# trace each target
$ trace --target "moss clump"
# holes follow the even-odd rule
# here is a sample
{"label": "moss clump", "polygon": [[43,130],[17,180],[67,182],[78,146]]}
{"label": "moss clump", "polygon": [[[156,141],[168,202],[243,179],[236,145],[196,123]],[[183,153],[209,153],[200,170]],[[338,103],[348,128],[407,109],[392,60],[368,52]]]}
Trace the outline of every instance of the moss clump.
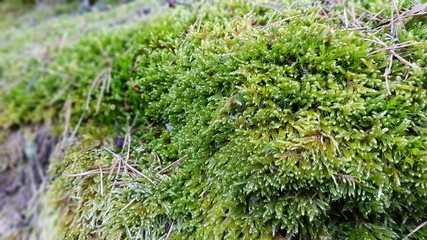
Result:
{"label": "moss clump", "polygon": [[[173,239],[236,238],[253,239],[283,236],[312,239],[397,239],[405,236],[423,220],[427,211],[427,125],[426,74],[418,68],[408,68],[401,61],[395,60],[386,82],[384,74],[388,66],[388,51],[373,52],[379,48],[370,33],[345,30],[336,18],[325,18],[320,8],[300,7],[273,9],[238,1],[222,1],[213,5],[205,5],[199,11],[178,10],[169,16],[162,17],[141,29],[125,29],[118,35],[105,34],[100,40],[87,39],[71,49],[58,62],[62,69],[90,69],[95,60],[101,69],[109,66],[95,46],[101,45],[113,62],[111,68],[112,84],[111,91],[105,93],[97,115],[95,96],[89,108],[85,108],[88,81],[81,81],[83,76],[89,79],[96,77],[95,71],[75,75],[77,84],[69,94],[77,106],[73,111],[74,125],[84,111],[90,124],[83,124],[80,133],[92,139],[99,133],[93,126],[102,126],[111,135],[116,121],[119,126],[131,121],[138,112],[131,140],[121,153],[107,144],[105,138],[92,150],[87,147],[70,150],[65,159],[52,167],[54,178],[49,195],[65,197],[67,210],[62,212],[65,222],[61,228],[65,238],[134,238],[167,236]],[[400,54],[419,67],[426,67],[426,41],[417,37],[425,33],[426,20],[406,23],[408,29],[398,31],[401,38],[418,42]],[[136,170],[121,171],[116,179],[95,170],[105,168],[117,174],[117,161],[130,161]],[[422,229],[412,236],[421,240],[427,236],[427,229]],[[56,77],[46,77],[49,87],[56,86]],[[62,202],[48,205],[61,213]],[[63,174],[78,174],[91,170],[89,175],[71,177]],[[375,36],[387,41],[384,32],[377,32]],[[28,101],[24,113],[35,107]],[[165,168],[178,159],[180,164]],[[22,121],[25,115],[18,115],[16,122]],[[125,104],[130,104],[131,112],[126,112]],[[62,103],[53,107],[58,110]]]}
{"label": "moss clump", "polygon": [[[271,15],[261,8],[257,8],[248,16],[227,21],[208,17],[202,18],[202,27],[188,30],[186,42],[181,42],[152,38],[141,58],[137,83],[141,88],[146,113],[158,122],[171,125],[171,144],[178,146],[178,156],[186,155],[190,158],[173,178],[152,190],[154,194],[142,195],[145,204],[152,207],[147,213],[163,214],[177,223],[172,235],[181,238],[201,238],[214,235],[219,238],[257,238],[268,233],[298,236],[340,238],[397,238],[421,221],[426,211],[426,189],[418,184],[425,181],[426,147],[426,80],[419,70],[414,70],[408,82],[400,78],[399,63],[395,63],[394,78],[388,94],[383,74],[386,67],[385,52],[368,56],[375,46],[366,41],[363,33],[341,30],[334,21],[320,17],[318,9],[285,11],[278,19],[270,19]],[[281,18],[289,20],[276,24]]]}

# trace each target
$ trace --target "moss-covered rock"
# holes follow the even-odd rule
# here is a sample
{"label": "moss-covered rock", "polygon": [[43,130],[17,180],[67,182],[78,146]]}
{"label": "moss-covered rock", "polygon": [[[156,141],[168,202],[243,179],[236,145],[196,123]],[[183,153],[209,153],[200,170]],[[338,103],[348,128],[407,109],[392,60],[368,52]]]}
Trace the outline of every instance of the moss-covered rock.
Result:
{"label": "moss-covered rock", "polygon": [[[391,69],[388,61],[390,52],[386,49],[379,51],[381,41],[391,45],[387,26],[378,31],[373,21],[366,23],[366,31],[345,29],[339,18],[339,9],[326,15],[321,7],[289,5],[270,6],[236,1],[221,1],[195,9],[179,8],[172,13],[156,18],[146,26],[136,25],[87,38],[72,48],[65,49],[47,66],[49,70],[24,98],[20,89],[2,98],[9,100],[4,111],[9,113],[20,104],[13,118],[0,118],[3,126],[44,119],[45,115],[37,113],[50,109],[57,124],[68,115],[61,108],[68,100],[72,102],[70,125],[81,124],[77,132],[80,143],[68,150],[64,159],[51,165],[53,181],[45,201],[44,214],[60,220],[55,229],[68,239],[109,238],[234,239],[269,239],[275,236],[308,239],[398,239],[405,236],[425,219],[427,211],[427,78],[424,68],[426,64],[426,19],[406,19],[396,33],[400,40],[412,43],[403,49],[395,49]],[[421,229],[412,236],[419,239],[427,238],[427,229]]]}

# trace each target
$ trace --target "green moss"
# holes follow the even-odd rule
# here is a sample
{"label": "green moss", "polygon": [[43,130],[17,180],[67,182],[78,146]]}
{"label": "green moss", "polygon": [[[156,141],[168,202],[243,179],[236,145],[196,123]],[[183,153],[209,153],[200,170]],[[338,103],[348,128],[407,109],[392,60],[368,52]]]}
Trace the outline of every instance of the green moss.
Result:
{"label": "green moss", "polygon": [[[4,111],[14,113],[12,117],[0,118],[2,124],[21,124],[46,118],[40,113],[50,108],[58,123],[64,116],[63,106],[67,99],[73,102],[71,122],[74,127],[84,113],[84,120],[78,134],[87,141],[68,151],[65,158],[51,167],[53,182],[48,194],[45,211],[56,211],[64,220],[58,228],[69,239],[106,238],[159,238],[166,235],[173,239],[237,239],[271,238],[278,235],[315,239],[401,239],[424,220],[427,209],[427,126],[426,73],[417,68],[408,68],[402,61],[394,60],[387,84],[384,76],[388,63],[388,51],[372,52],[382,47],[371,41],[374,35],[367,32],[344,30],[337,18],[325,18],[320,8],[280,6],[280,10],[238,1],[220,1],[213,5],[206,4],[197,10],[179,8],[170,14],[157,18],[145,26],[134,25],[89,37],[58,55],[25,98],[19,88],[3,98],[8,101]],[[396,50],[401,56],[423,68],[426,61],[425,21],[410,21],[399,32],[400,39],[417,42],[406,50]],[[126,149],[119,155],[133,164],[139,172],[122,170],[117,179],[100,173],[72,177],[68,175],[112,167],[118,158],[110,152],[121,152],[111,145],[115,130],[121,137],[135,117],[128,157]],[[101,86],[91,89],[92,82],[101,71],[111,68],[111,89],[101,94]],[[422,239],[427,236],[427,229],[421,229],[412,237]],[[375,34],[387,43],[387,30]],[[180,164],[163,171],[167,165],[184,158]],[[97,103],[99,95],[103,95],[98,112]],[[52,196],[63,200],[50,203]],[[28,68],[39,69],[39,62]],[[86,108],[88,93],[92,99]]]}

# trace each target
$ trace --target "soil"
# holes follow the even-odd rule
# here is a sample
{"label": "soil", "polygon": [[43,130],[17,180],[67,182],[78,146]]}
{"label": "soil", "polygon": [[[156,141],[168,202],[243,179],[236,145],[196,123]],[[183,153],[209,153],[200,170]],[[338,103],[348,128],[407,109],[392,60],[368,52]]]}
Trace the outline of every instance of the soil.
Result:
{"label": "soil", "polygon": [[30,236],[32,227],[36,221],[40,196],[42,195],[47,180],[46,175],[47,168],[49,164],[49,159],[55,145],[55,140],[49,136],[50,129],[46,127],[41,127],[35,132],[30,129],[19,130],[9,134],[6,140],[0,146],[0,162],[4,164],[3,168],[0,172],[0,239],[26,239]]}

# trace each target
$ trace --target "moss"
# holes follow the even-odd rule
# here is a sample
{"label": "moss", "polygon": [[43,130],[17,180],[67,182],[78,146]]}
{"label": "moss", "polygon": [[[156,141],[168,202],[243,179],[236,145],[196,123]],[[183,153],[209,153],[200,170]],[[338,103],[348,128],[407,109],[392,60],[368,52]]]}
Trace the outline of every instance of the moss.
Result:
{"label": "moss", "polygon": [[[54,122],[60,123],[66,114],[62,108],[66,101],[72,101],[71,125],[75,126],[80,118],[84,119],[79,131],[81,142],[67,152],[65,158],[51,166],[53,181],[46,198],[45,214],[52,210],[62,220],[57,228],[67,239],[114,238],[140,238],[203,239],[209,237],[217,239],[252,239],[290,236],[311,239],[397,239],[403,237],[425,219],[427,195],[426,174],[427,130],[426,74],[419,69],[407,67],[402,61],[394,60],[387,84],[384,75],[388,65],[388,51],[374,51],[381,47],[372,40],[374,35],[388,43],[387,30],[375,32],[345,30],[337,18],[327,18],[319,7],[281,5],[277,9],[239,1],[220,1],[213,4],[206,4],[197,10],[179,8],[168,14],[154,19],[146,26],[135,25],[94,35],[59,53],[27,94],[23,94],[22,85],[3,97],[7,102],[3,110],[13,115],[0,119],[2,126],[43,120],[47,116],[39,113],[51,109]],[[401,40],[417,42],[405,50],[396,50],[399,55],[421,67],[425,67],[425,21],[408,20],[398,33]],[[134,118],[129,152],[113,146],[113,137],[123,137]],[[111,87],[102,89],[102,81],[92,88],[94,79],[102,72],[111,77]],[[122,168],[116,179],[117,161],[129,161],[136,170]],[[427,229],[422,229],[412,236],[421,240],[427,236]],[[27,68],[37,71],[41,63],[35,62]]]}

